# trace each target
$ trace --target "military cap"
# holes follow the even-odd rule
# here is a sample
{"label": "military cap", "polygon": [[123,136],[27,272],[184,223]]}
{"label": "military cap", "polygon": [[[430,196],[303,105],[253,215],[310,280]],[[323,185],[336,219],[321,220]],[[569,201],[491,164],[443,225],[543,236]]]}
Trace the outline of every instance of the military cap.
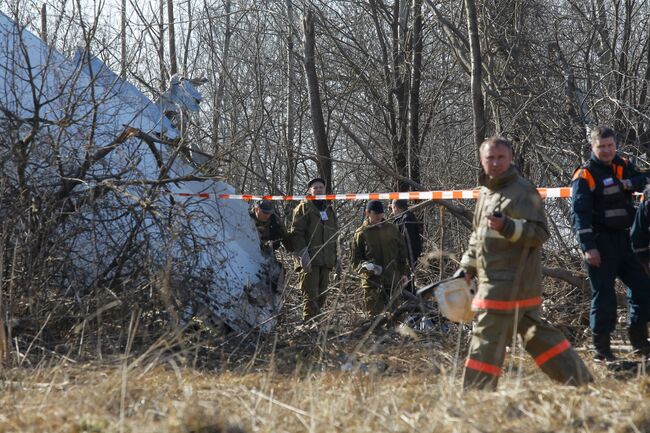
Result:
{"label": "military cap", "polygon": [[274,209],[273,202],[270,200],[261,200],[256,202],[255,206],[261,210],[262,212],[267,214],[272,213]]}
{"label": "military cap", "polygon": [[371,212],[369,211],[373,211],[377,213],[384,213],[384,209],[383,204],[380,200],[370,200],[366,205],[366,211]]}
{"label": "military cap", "polygon": [[312,179],[307,183],[307,188],[310,188],[314,183],[319,182],[323,184],[324,185],[326,185],[326,181],[322,178],[321,177],[317,177]]}

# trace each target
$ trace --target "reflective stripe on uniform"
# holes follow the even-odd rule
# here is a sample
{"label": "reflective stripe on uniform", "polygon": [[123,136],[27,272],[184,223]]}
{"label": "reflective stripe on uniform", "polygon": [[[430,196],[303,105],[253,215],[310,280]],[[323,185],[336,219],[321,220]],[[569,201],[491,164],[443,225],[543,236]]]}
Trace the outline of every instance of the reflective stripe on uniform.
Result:
{"label": "reflective stripe on uniform", "polygon": [[650,249],[649,247],[644,247],[642,248],[633,248],[633,252],[636,253],[647,251]]}
{"label": "reflective stripe on uniform", "polygon": [[573,180],[580,179],[578,178],[584,179],[587,183],[591,191],[595,190],[596,185],[595,180],[591,173],[585,168],[580,168],[580,169],[576,171],[572,179]]}
{"label": "reflective stripe on uniform", "polygon": [[578,234],[582,234],[591,233],[593,232],[592,228],[584,228],[586,229],[582,229],[578,230]]}
{"label": "reflective stripe on uniform", "polygon": [[523,233],[523,224],[526,220],[518,219],[514,219],[513,217],[512,221],[513,220],[515,227],[513,235],[508,239],[512,242],[516,242],[520,238]]}
{"label": "reflective stripe on uniform", "polygon": [[619,209],[609,209],[604,211],[604,214],[606,218],[622,216],[626,216],[629,214],[628,213],[627,209],[621,208],[617,208]]}
{"label": "reflective stripe on uniform", "polygon": [[480,239],[487,238],[500,239],[504,239],[506,238],[497,231],[493,229],[491,229],[486,226],[483,226],[478,228],[477,233],[477,237]]}
{"label": "reflective stripe on uniform", "polygon": [[465,362],[465,367],[474,370],[494,376],[501,376],[502,370],[500,367],[483,362],[469,358]]}
{"label": "reflective stripe on uniform", "polygon": [[622,180],[623,176],[623,169],[624,169],[623,165],[615,164],[613,164],[614,172],[615,175],[617,179]]}
{"label": "reflective stripe on uniform", "polygon": [[610,195],[615,194],[621,191],[620,186],[618,185],[611,185],[613,186],[605,187],[603,190],[603,194],[606,195]]}
{"label": "reflective stripe on uniform", "polygon": [[568,340],[563,340],[563,341],[552,347],[536,357],[535,356],[535,361],[538,366],[541,366],[548,361],[553,358],[572,347]]}
{"label": "reflective stripe on uniform", "polygon": [[485,299],[480,299],[474,298],[472,305],[473,308],[488,309],[504,311],[514,310],[520,308],[531,307],[541,305],[542,300],[540,296],[526,299],[509,301],[504,301]]}

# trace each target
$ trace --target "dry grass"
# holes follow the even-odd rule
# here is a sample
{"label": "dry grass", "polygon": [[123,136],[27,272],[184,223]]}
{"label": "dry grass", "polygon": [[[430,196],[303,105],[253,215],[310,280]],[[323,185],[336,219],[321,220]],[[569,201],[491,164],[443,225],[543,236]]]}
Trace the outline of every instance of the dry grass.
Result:
{"label": "dry grass", "polygon": [[[415,340],[396,333],[370,337],[359,345],[363,337],[330,337],[304,329],[283,345],[279,338],[257,340],[254,346],[216,368],[194,368],[180,352],[160,351],[138,359],[134,357],[81,365],[64,362],[40,362],[39,367],[4,370],[0,388],[0,432],[240,432],[376,432],[550,432],[565,431],[588,432],[650,432],[650,380],[645,375],[618,379],[600,366],[591,365],[597,380],[592,386],[577,389],[552,383],[536,369],[528,357],[515,354],[508,357],[506,373],[496,393],[459,391],[462,356],[457,356],[455,338],[435,333]],[[314,338],[321,341],[307,354],[300,343]],[[246,346],[245,342],[237,341],[238,348]]]}
{"label": "dry grass", "polygon": [[[0,432],[146,432],[203,433],[270,432],[541,432],[650,432],[650,380],[646,375],[617,376],[598,365],[588,364],[597,380],[592,386],[577,389],[558,385],[546,378],[519,348],[507,356],[504,376],[497,392],[459,392],[469,332],[433,317],[434,328],[427,333],[404,332],[372,333],[362,317],[359,292],[342,290],[331,297],[328,312],[322,319],[319,328],[301,325],[299,297],[289,296],[275,334],[268,336],[222,334],[219,330],[204,328],[144,343],[134,325],[124,332],[137,342],[105,355],[100,363],[94,355],[100,340],[84,339],[84,347],[69,343],[65,354],[35,348],[19,368],[15,350],[13,366],[0,371]],[[17,347],[28,347],[32,339],[24,338]]]}

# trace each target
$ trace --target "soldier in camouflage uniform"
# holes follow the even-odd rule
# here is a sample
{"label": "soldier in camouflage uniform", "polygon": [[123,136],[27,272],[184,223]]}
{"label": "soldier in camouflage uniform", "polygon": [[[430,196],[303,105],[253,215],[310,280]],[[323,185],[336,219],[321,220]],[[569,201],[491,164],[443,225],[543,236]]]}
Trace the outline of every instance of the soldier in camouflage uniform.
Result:
{"label": "soldier in camouflage uniform", "polygon": [[[337,233],[338,229],[336,215],[330,203],[324,200],[302,200],[294,210],[290,233],[293,247],[297,257],[296,262],[296,269],[299,273],[299,286],[304,296],[303,319],[307,320],[319,315],[325,303],[330,271],[336,266],[337,258]],[[320,195],[325,194],[325,180],[320,178],[314,178],[308,184],[308,194],[313,195]]]}
{"label": "soldier in camouflage uniform", "polygon": [[378,315],[388,310],[401,293],[401,289],[408,280],[407,274],[408,270],[406,248],[404,238],[397,227],[384,219],[384,213],[383,204],[378,200],[372,200],[367,203],[364,222],[355,232],[351,249],[352,263],[356,270],[361,273],[361,285],[364,291],[364,298],[366,310],[370,315]]}
{"label": "soldier in camouflage uniform", "polygon": [[473,228],[468,247],[460,263],[468,281],[476,275],[478,281],[478,290],[471,307],[478,312],[468,356],[465,366],[464,388],[482,388],[495,389],[502,370],[506,345],[510,342],[515,331],[521,336],[525,349],[534,359],[543,372],[556,381],[574,385],[584,384],[592,380],[591,375],[568,341],[561,333],[540,317],[539,309],[541,302],[541,249],[549,235],[543,203],[535,187],[519,175],[512,163],[512,148],[510,142],[500,137],[491,137],[484,141],[480,149],[481,164],[485,172],[480,178],[481,188],[473,219]]}
{"label": "soldier in camouflage uniform", "polygon": [[263,251],[270,253],[278,249],[282,243],[287,250],[291,251],[291,246],[289,240],[289,235],[282,221],[275,213],[273,203],[268,200],[263,200],[255,203],[254,207],[249,214],[253,220],[260,236],[261,247]]}
{"label": "soldier in camouflage uniform", "polygon": [[272,201],[265,200],[256,202],[254,206],[249,214],[257,229],[260,239],[260,249],[271,257],[272,262],[269,266],[266,276],[269,286],[274,291],[281,292],[284,287],[285,275],[285,270],[281,263],[275,258],[274,253],[282,243],[287,251],[292,251],[292,247],[289,235],[280,217],[276,214]]}

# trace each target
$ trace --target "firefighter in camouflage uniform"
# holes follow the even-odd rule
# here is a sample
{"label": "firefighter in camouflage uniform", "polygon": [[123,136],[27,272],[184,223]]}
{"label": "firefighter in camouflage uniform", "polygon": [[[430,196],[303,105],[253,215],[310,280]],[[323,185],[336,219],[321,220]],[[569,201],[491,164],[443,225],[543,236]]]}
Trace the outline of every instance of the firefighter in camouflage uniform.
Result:
{"label": "firefighter in camouflage uniform", "polygon": [[534,186],[519,175],[512,163],[512,144],[502,137],[490,137],[483,142],[480,149],[481,164],[485,172],[479,180],[482,185],[473,218],[473,228],[468,247],[460,262],[468,281],[476,275],[478,282],[478,289],[471,306],[477,315],[464,374],[464,388],[495,389],[502,370],[506,347],[511,341],[515,332],[521,336],[525,349],[544,373],[558,382],[579,385],[593,380],[590,373],[563,334],[540,317],[541,293],[541,246],[549,237],[546,218],[542,200]]}

